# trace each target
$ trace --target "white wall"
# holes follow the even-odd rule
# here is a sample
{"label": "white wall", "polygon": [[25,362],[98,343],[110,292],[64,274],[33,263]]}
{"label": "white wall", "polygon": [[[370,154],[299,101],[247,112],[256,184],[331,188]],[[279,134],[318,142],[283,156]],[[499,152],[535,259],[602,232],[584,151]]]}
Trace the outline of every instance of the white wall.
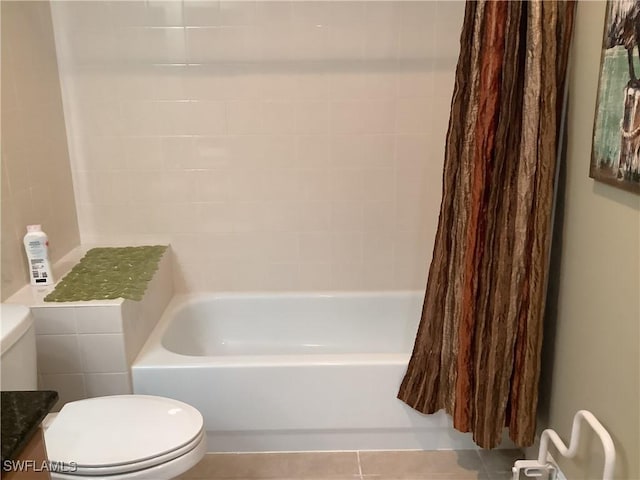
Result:
{"label": "white wall", "polygon": [[152,1],[123,2],[53,2],[53,12],[82,243],[105,242],[113,244],[170,241],[177,255],[177,289],[183,290],[395,289],[424,288],[439,211],[444,142],[464,8],[464,2],[306,1]]}
{"label": "white wall", "polygon": [[[568,144],[565,187],[558,214],[564,216],[559,241],[554,247],[561,250],[561,259],[552,272],[551,282],[557,292],[557,306],[546,330],[542,376],[541,407],[542,427],[554,427],[568,443],[573,415],[580,409],[587,409],[596,415],[612,435],[618,454],[616,478],[640,479],[640,196],[596,182],[588,177],[592,135],[605,9],[605,2],[578,2],[572,54],[568,119]],[[583,448],[577,461],[561,461],[561,466],[570,479],[602,478],[603,456],[599,441],[586,435]]]}

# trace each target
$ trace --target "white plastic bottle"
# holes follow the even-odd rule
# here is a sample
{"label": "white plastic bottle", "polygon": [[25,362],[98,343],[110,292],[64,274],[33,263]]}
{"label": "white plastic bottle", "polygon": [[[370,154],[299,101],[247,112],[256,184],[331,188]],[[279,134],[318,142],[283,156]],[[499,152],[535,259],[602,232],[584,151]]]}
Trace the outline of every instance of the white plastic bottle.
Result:
{"label": "white plastic bottle", "polygon": [[53,284],[53,279],[51,267],[48,255],[48,237],[42,230],[40,225],[27,225],[27,233],[24,238],[24,243],[28,261],[30,281],[31,285],[43,286]]}

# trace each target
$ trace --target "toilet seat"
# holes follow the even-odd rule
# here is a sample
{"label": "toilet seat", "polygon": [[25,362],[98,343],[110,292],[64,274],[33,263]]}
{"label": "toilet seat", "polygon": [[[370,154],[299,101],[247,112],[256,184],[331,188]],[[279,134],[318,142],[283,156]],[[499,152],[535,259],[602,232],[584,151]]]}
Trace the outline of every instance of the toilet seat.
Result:
{"label": "toilet seat", "polygon": [[175,461],[195,450],[204,448],[205,441],[202,415],[194,408],[177,400],[145,395],[119,395],[77,401],[66,404],[45,432],[45,442],[51,464],[58,474],[63,474],[65,478],[126,476],[130,472],[145,470]]}
{"label": "toilet seat", "polygon": [[73,470],[66,465],[61,465],[57,467],[61,473],[71,474],[75,477],[103,477],[134,472],[165,464],[170,461],[181,457],[198,447],[203,440],[204,436],[204,431],[192,441],[192,442],[174,451],[138,462],[133,462],[124,464],[103,466],[97,467],[78,464]]}
{"label": "toilet seat", "polygon": [[194,449],[182,456],[159,465],[141,470],[119,474],[96,476],[81,476],[77,474],[68,474],[51,471],[51,480],[96,480],[100,479],[109,480],[153,480],[174,479],[197,464],[203,457],[207,450],[205,437],[195,449]]}

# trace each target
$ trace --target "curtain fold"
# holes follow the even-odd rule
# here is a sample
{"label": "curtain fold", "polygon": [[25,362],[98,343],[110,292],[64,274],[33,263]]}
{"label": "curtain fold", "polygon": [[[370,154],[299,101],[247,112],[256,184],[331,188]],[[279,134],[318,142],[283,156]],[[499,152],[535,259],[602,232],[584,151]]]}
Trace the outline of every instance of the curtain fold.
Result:
{"label": "curtain fold", "polygon": [[573,0],[545,1],[467,1],[446,145],[441,209],[421,319],[413,352],[397,397],[422,413],[434,413],[442,408],[452,416],[455,429],[473,433],[474,442],[486,449],[499,445],[505,425],[511,438],[518,446],[529,446],[534,440],[541,344],[557,146],[574,6]]}

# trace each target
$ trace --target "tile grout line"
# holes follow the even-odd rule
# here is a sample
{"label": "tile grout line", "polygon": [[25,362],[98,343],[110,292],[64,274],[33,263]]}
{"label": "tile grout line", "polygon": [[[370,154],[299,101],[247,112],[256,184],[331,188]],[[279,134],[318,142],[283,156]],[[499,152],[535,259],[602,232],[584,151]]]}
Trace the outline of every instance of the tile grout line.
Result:
{"label": "tile grout line", "polygon": [[360,452],[358,449],[356,452],[357,457],[357,461],[359,473],[359,477],[361,480],[364,478],[362,472],[361,462],[360,457]]}
{"label": "tile grout line", "polygon": [[480,450],[476,449],[475,450],[476,454],[478,457],[480,461],[480,464],[484,473],[487,471],[485,463],[483,458],[481,454],[480,456]]}
{"label": "tile grout line", "polygon": [[480,449],[476,449],[476,453],[480,460],[480,463],[482,468],[482,472],[487,479],[489,479],[489,470],[485,461],[483,457],[480,453]]}

